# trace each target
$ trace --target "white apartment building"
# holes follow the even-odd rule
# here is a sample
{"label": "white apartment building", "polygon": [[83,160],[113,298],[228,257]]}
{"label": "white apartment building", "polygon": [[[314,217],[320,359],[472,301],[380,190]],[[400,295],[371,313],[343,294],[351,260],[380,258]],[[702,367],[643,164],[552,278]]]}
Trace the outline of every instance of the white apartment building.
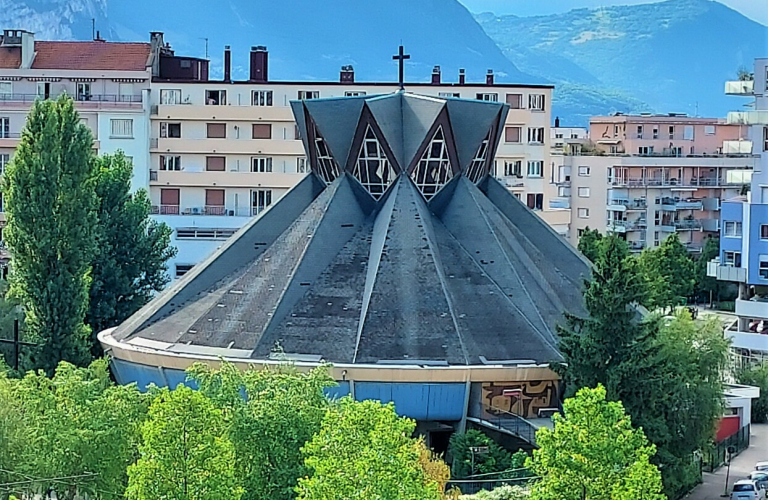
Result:
{"label": "white apartment building", "polygon": [[[279,199],[307,173],[308,167],[289,102],[293,100],[391,93],[399,90],[396,83],[356,82],[352,66],[343,66],[338,82],[305,82],[271,81],[268,76],[268,54],[265,47],[253,47],[250,56],[250,79],[243,81],[232,81],[230,69],[231,52],[225,48],[224,80],[209,80],[207,60],[178,56],[166,47],[160,57],[160,68],[151,85],[151,126],[149,172],[150,193],[155,215],[174,229],[173,241],[180,251],[169,269],[173,277],[181,276],[208,255],[251,218],[258,215]],[[550,120],[551,86],[497,84],[490,70],[483,83],[467,83],[462,72],[457,83],[442,83],[439,67],[435,67],[430,83],[406,83],[406,91],[420,94],[507,102],[511,107],[496,158],[496,177],[563,234],[567,233],[568,221],[561,209],[550,210],[546,200],[553,193],[547,176],[550,163]]]}

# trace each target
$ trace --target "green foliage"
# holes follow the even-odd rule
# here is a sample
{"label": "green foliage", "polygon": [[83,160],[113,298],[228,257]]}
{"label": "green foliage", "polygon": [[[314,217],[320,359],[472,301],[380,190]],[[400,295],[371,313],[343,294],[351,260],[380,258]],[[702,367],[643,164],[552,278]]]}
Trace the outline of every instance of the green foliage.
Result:
{"label": "green foliage", "polygon": [[716,278],[707,276],[707,264],[713,259],[719,256],[719,238],[715,237],[711,237],[706,239],[702,252],[696,260],[694,265],[695,285],[695,294],[705,301],[709,301],[711,295],[714,300],[719,300],[720,292],[719,282]]}
{"label": "green foliage", "polygon": [[474,495],[463,496],[461,500],[528,500],[530,497],[530,491],[519,486],[508,485],[504,485],[489,491],[485,490],[481,491]]}
{"label": "green foliage", "polygon": [[[0,373],[0,461],[3,465],[0,471],[0,483],[17,482],[11,493],[27,498],[35,494],[44,494],[51,488],[61,499],[72,499],[76,496],[93,495],[103,498],[122,498],[127,484],[126,467],[136,459],[139,426],[145,417],[147,408],[146,399],[134,386],[116,386],[110,381],[107,360],[97,360],[87,368],[77,368],[65,361],[59,365],[53,378],[46,377],[43,372],[30,372],[22,379],[10,379]],[[70,478],[64,481],[50,478]]]}
{"label": "green foliage", "polygon": [[[9,340],[13,339],[14,320],[19,320],[20,336],[21,340],[25,340],[25,335],[24,314],[19,305],[18,300],[7,296],[9,286],[6,280],[0,279],[0,338]],[[13,346],[9,344],[0,344],[0,363],[5,362],[9,367],[12,363],[13,350]],[[25,367],[26,355],[26,348],[22,347],[20,350],[20,368]]]}
{"label": "green foliage", "polygon": [[98,225],[96,237],[97,251],[93,260],[92,283],[90,291],[90,302],[86,320],[92,331],[92,354],[98,357],[102,353],[95,335],[102,330],[116,326],[148,302],[154,292],[160,291],[169,281],[166,262],[176,254],[177,250],[170,246],[171,227],[149,219],[151,205],[145,189],[134,194],[130,193],[132,166],[123,153],[119,152],[113,155],[106,154],[97,159],[97,175],[95,189],[98,200],[97,215]]}
{"label": "green foliage", "polygon": [[242,494],[235,472],[235,449],[228,437],[224,414],[202,393],[180,385],[176,390],[161,389],[157,392],[149,409],[148,419],[141,427],[140,459],[128,468],[129,484],[125,496],[130,500],[154,500],[160,498],[170,500],[217,500],[226,499],[239,500]]}
{"label": "green foliage", "polygon": [[[525,452],[518,452],[514,456],[496,443],[489,437],[479,430],[471,429],[464,433],[455,433],[451,436],[449,444],[449,453],[452,458],[452,476],[457,479],[463,479],[475,474],[486,474],[524,467],[526,456]],[[490,448],[488,453],[474,454],[474,470],[473,467],[473,455],[469,449],[478,446]],[[509,474],[503,477],[511,477]]]}
{"label": "green foliage", "polygon": [[755,386],[760,388],[760,397],[752,400],[752,408],[751,412],[752,418],[752,423],[763,423],[768,422],[768,362],[762,362],[764,363],[751,366],[743,367],[736,372],[736,378],[739,384],[750,385]]}
{"label": "green foliage", "polygon": [[235,448],[235,469],[244,489],[243,500],[289,500],[294,498],[297,479],[308,474],[300,449],[319,429],[330,404],[322,390],[336,384],[324,366],[307,373],[300,373],[294,367],[286,365],[273,369],[242,371],[232,364],[224,362],[219,370],[213,370],[202,364],[196,364],[188,372],[191,378],[197,382],[201,392],[228,416],[229,426],[228,435]]}
{"label": "green foliage", "polygon": [[648,461],[654,455],[655,447],[649,443],[641,429],[634,429],[621,403],[606,401],[606,389],[600,386],[594,389],[585,388],[580,390],[575,397],[564,401],[564,415],[554,415],[554,429],[542,428],[536,433],[539,449],[535,451],[529,465],[542,479],[533,485],[531,499],[536,500],[580,500],[585,498],[610,500],[663,499],[661,477],[658,469]]}
{"label": "green foliage", "polygon": [[298,498],[302,500],[436,500],[440,498],[439,485],[428,478],[419,462],[419,450],[418,441],[410,437],[415,427],[415,421],[397,416],[392,404],[384,406],[374,401],[357,402],[344,397],[326,413],[319,431],[303,448],[306,466],[312,471],[308,476],[299,479],[297,488]]}
{"label": "green foliage", "polygon": [[680,241],[677,235],[673,234],[664,240],[657,249],[647,249],[640,255],[639,264],[648,287],[647,301],[643,304],[651,310],[659,308],[663,309],[685,304],[688,298],[693,294],[695,282],[694,264],[690,254]]}
{"label": "green foliage", "polygon": [[93,138],[88,127],[82,124],[70,98],[63,96],[56,101],[37,101],[29,113],[19,146],[4,176],[2,190],[4,195],[7,221],[3,236],[13,256],[10,277],[12,296],[19,299],[25,310],[27,328],[32,338],[42,345],[35,359],[38,366],[52,373],[60,360],[83,363],[89,360],[89,329],[84,323],[90,284],[90,265],[94,249],[96,196],[93,188],[95,178],[92,157]]}
{"label": "green foliage", "polygon": [[599,246],[604,237],[597,229],[591,230],[587,226],[579,239],[578,246],[578,250],[587,258],[592,262],[596,262],[600,254]]}

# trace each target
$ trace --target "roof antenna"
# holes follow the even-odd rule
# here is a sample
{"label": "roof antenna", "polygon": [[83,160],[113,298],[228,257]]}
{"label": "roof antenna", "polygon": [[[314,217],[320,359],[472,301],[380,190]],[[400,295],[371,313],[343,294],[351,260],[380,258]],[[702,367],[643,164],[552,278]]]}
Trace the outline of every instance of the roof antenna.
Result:
{"label": "roof antenna", "polygon": [[92,40],[94,40],[96,39],[95,22],[95,18],[92,18]]}
{"label": "roof antenna", "polygon": [[207,59],[209,58],[208,49],[208,44],[209,40],[206,36],[205,38],[199,38],[205,41],[205,59]]}

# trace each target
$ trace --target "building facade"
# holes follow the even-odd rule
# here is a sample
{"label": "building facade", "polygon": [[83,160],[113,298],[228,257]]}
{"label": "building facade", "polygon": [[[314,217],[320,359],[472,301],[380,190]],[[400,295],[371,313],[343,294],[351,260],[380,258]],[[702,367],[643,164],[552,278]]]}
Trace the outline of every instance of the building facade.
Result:
{"label": "building facade", "polygon": [[728,122],[747,129],[751,148],[758,161],[748,193],[723,203],[723,222],[720,234],[720,257],[709,263],[708,274],[720,280],[739,283],[739,295],[736,301],[736,313],[738,320],[727,329],[727,334],[732,338],[733,346],[745,359],[768,360],[768,58],[755,59],[754,71],[750,77],[743,80],[726,82],[725,89],[727,94],[744,96],[752,99],[750,111],[736,111],[728,114]]}
{"label": "building facade", "polygon": [[623,235],[633,252],[657,246],[670,234],[678,234],[682,242],[693,252],[700,251],[707,237],[719,234],[722,201],[738,195],[750,181],[753,168],[757,160],[751,153],[748,127],[717,119],[693,118],[677,115],[647,115],[635,116],[619,115],[604,117],[595,117],[590,120],[590,144],[578,141],[561,154],[553,156],[554,183],[558,186],[558,195],[571,210],[570,238],[575,245],[586,227]]}

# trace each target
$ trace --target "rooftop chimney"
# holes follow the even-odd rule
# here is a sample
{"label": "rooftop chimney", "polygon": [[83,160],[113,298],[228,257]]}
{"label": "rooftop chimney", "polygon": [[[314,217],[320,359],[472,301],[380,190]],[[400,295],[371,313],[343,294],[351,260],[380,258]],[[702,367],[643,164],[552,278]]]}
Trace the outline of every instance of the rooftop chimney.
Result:
{"label": "rooftop chimney", "polygon": [[224,50],[224,82],[231,82],[231,48],[229,45],[225,45]]}
{"label": "rooftop chimney", "polygon": [[465,83],[465,69],[461,68],[460,70],[459,68],[459,83],[460,85],[464,85]]}
{"label": "rooftop chimney", "polygon": [[346,65],[341,67],[340,74],[340,83],[354,83],[354,69],[352,65]]}
{"label": "rooftop chimney", "polygon": [[265,83],[268,81],[268,54],[266,46],[252,46],[250,56],[250,81]]}
{"label": "rooftop chimney", "polygon": [[555,120],[555,128],[559,128],[560,126],[560,121],[559,117],[556,117]]}
{"label": "rooftop chimney", "polygon": [[493,70],[491,69],[489,69],[486,76],[486,85],[493,85],[494,83],[494,77]]}
{"label": "rooftop chimney", "polygon": [[4,30],[0,46],[7,47],[20,47],[20,69],[27,69],[31,67],[34,58],[35,52],[34,33],[23,30]]}
{"label": "rooftop chimney", "polygon": [[440,85],[441,83],[441,69],[439,65],[435,65],[432,72],[431,83],[433,85]]}

